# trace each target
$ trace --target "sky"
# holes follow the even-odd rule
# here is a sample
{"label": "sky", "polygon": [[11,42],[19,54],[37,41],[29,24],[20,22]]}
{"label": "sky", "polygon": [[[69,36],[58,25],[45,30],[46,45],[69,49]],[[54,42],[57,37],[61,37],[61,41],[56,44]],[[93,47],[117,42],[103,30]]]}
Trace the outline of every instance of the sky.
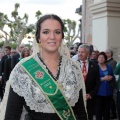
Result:
{"label": "sky", "polygon": [[35,12],[39,10],[43,13],[42,14],[52,13],[56,14],[62,18],[62,19],[66,19],[68,18],[72,20],[76,20],[74,21],[79,22],[79,20],[81,16],[79,16],[76,12],[75,14],[76,8],[79,8],[82,3],[82,0],[0,0],[0,12],[2,12],[6,14],[10,17],[11,16],[11,12],[15,9],[14,8],[15,3],[19,3],[20,4],[20,8],[18,10],[21,17],[24,16],[24,13],[27,13],[29,17],[29,23],[34,23],[32,24],[36,23]]}
{"label": "sky", "polygon": [[43,13],[41,14],[46,14],[51,13],[56,14],[63,19],[68,19],[68,18],[72,20],[74,20],[78,23],[79,23],[79,19],[82,17],[76,13],[75,14],[76,8],[79,8],[82,3],[82,0],[0,0],[0,12],[1,12],[8,15],[8,19],[9,17],[12,21],[11,14],[11,13],[14,9],[14,7],[15,3],[19,3],[20,4],[20,8],[19,6],[18,10],[20,17],[23,17],[25,13],[27,13],[29,18],[28,21],[29,24],[35,24],[37,20],[35,17],[36,10],[37,11],[39,10]]}

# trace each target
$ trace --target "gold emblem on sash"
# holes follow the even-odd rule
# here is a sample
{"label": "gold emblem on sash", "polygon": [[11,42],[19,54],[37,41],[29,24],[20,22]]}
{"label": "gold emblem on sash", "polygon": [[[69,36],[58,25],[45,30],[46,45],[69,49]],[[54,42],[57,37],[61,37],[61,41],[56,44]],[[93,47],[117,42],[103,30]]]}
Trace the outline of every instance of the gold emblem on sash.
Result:
{"label": "gold emblem on sash", "polygon": [[63,110],[63,115],[65,119],[66,117],[66,120],[68,120],[70,115],[71,115],[69,108],[68,111]]}
{"label": "gold emblem on sash", "polygon": [[52,89],[52,86],[48,87],[51,89]]}

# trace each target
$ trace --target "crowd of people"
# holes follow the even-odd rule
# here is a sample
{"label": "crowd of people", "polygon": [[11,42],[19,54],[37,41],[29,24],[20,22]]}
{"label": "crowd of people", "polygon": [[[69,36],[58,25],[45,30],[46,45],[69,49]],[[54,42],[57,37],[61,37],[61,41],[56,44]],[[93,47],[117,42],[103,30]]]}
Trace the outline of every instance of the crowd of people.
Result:
{"label": "crowd of people", "polygon": [[10,74],[15,65],[23,58],[30,56],[30,51],[28,47],[27,46],[26,48],[24,44],[22,44],[18,46],[18,50],[13,49],[9,46],[5,46],[4,50],[0,50],[0,102],[3,98],[4,92],[6,83],[9,79]]}
{"label": "crowd of people", "polygon": [[104,51],[98,51],[94,50],[92,46],[88,44],[78,43],[74,45],[73,50],[69,50],[63,43],[64,35],[64,25],[61,19],[56,15],[52,14],[48,14],[42,16],[37,22],[36,26],[35,41],[34,39],[32,50],[30,50],[23,44],[19,45],[17,51],[10,48],[10,46],[5,46],[4,51],[0,51],[0,97],[1,101],[0,108],[0,120],[93,120],[94,115],[96,120],[105,120],[116,119],[120,120],[120,63],[117,63],[113,58],[113,52],[110,48]]}
{"label": "crowd of people", "polygon": [[[95,97],[94,95],[95,100],[91,106],[94,108],[92,113],[90,113],[93,117],[94,114],[96,116],[96,120],[105,120],[116,119],[120,120],[120,79],[120,63],[113,59],[113,52],[111,49],[107,49],[104,51],[102,51],[94,50],[93,47],[88,44],[76,43],[77,44],[77,48],[75,44],[75,48],[77,49],[73,49],[71,56],[75,61],[79,61],[81,69],[83,69],[83,66],[82,61],[85,61],[86,63],[86,79],[85,81],[86,93],[88,92],[89,93],[95,90],[96,87]],[[99,67],[92,73],[91,67],[92,69],[96,68],[94,66],[95,65]],[[92,120],[89,116],[89,108],[87,108],[88,116],[89,119]],[[94,84],[92,87],[91,91],[87,91],[88,88],[89,90],[92,84]],[[91,79],[91,75],[92,76],[96,77]],[[93,64],[92,66],[90,62],[94,63],[94,65]],[[94,83],[94,81],[95,79],[96,83]],[[97,77],[98,77],[100,78],[97,79]],[[90,104],[87,104],[87,105],[88,106]],[[84,71],[83,74],[84,76]],[[92,48],[92,52],[91,50]],[[91,82],[89,81],[91,80]],[[92,96],[91,98],[93,98]],[[86,101],[88,102],[88,100]]]}

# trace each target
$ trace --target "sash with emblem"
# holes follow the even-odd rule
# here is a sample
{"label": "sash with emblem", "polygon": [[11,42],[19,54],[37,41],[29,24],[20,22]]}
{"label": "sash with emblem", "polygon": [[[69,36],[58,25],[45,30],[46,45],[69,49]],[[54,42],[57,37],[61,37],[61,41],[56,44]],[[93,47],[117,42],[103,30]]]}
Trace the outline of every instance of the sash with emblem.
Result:
{"label": "sash with emblem", "polygon": [[30,59],[26,61],[21,65],[29,75],[32,79],[38,86],[42,92],[45,96],[47,100],[48,100],[52,107],[55,111],[61,120],[76,120],[76,118],[75,117],[72,109],[68,102],[61,91],[59,87],[52,77],[45,71],[45,69],[40,66],[35,59],[31,58]]}

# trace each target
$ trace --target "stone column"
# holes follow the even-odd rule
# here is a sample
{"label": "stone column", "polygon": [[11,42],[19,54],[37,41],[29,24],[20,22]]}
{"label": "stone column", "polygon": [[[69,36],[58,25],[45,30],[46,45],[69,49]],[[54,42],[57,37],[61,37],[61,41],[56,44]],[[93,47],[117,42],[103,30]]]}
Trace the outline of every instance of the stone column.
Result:
{"label": "stone column", "polygon": [[114,55],[116,58],[119,54],[120,56],[120,0],[94,0],[94,2],[90,7],[90,8],[92,15],[92,44],[96,46],[99,51],[103,51],[107,48],[109,48],[113,49],[114,53]]}
{"label": "stone column", "polygon": [[82,0],[82,43],[87,43],[91,44],[92,42],[92,22],[91,15],[89,7],[90,4],[93,3],[93,0]]}

